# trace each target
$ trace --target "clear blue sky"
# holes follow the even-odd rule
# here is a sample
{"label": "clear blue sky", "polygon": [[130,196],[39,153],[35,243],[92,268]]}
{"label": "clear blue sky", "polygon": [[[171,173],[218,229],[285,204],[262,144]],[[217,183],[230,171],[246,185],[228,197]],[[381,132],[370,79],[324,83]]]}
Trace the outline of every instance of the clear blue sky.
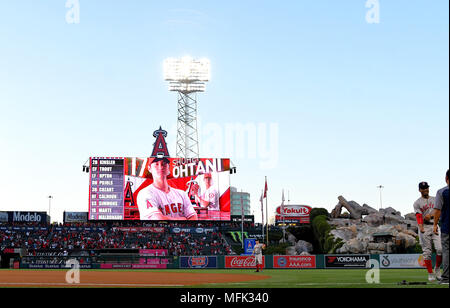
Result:
{"label": "clear blue sky", "polygon": [[53,194],[52,217],[62,222],[62,211],[88,211],[88,175],[82,173],[82,164],[91,156],[149,156],[154,140],[151,133],[161,125],[169,130],[169,149],[175,155],[176,95],[169,92],[163,78],[162,63],[165,58],[188,55],[211,58],[213,79],[208,84],[206,93],[199,95],[200,137],[211,139],[207,127],[225,128],[227,124],[278,124],[277,161],[275,168],[262,169],[260,157],[238,156],[235,150],[224,148],[220,151],[204,150],[201,157],[229,156],[238,168],[238,174],[232,177],[232,185],[250,193],[256,220],[260,220],[259,197],[267,175],[269,184],[269,211],[280,205],[282,188],[290,191],[291,202],[332,209],[340,196],[378,208],[379,196],[378,185],[384,185],[383,204],[398,209],[404,214],[412,212],[412,204],[418,197],[417,184],[424,179],[430,183],[432,193],[444,185],[444,175],[449,166],[449,40],[449,2],[445,0],[380,0],[380,24],[367,24],[365,0],[227,1],[138,1],[80,0],[80,24],[66,23],[66,0],[0,0],[0,155],[4,174],[0,181],[0,210],[48,210],[48,194]]}

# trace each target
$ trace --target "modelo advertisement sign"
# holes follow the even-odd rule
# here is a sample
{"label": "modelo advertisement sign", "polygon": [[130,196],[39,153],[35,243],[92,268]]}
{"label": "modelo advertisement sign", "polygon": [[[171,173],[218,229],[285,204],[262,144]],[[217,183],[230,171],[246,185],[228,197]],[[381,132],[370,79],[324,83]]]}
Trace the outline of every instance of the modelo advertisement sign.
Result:
{"label": "modelo advertisement sign", "polygon": [[424,263],[423,254],[401,254],[395,255],[389,254],[380,255],[380,268],[396,268],[400,269],[405,268],[414,269],[423,267]]}
{"label": "modelo advertisement sign", "polygon": [[[256,258],[253,256],[225,256],[225,268],[252,268],[252,269],[256,268]],[[265,268],[265,256],[263,256],[262,265],[263,268]]]}
{"label": "modelo advertisement sign", "polygon": [[316,268],[316,256],[275,256],[273,257],[274,265],[273,263],[274,268],[281,268],[279,269],[288,268],[293,268],[291,269],[300,268]]}
{"label": "modelo advertisement sign", "polygon": [[217,268],[217,257],[215,256],[182,256],[180,259],[180,268],[189,269],[200,269],[213,268]]}
{"label": "modelo advertisement sign", "polygon": [[370,259],[370,255],[326,255],[324,256],[325,260],[325,267],[328,268],[367,268],[367,263]]}
{"label": "modelo advertisement sign", "polygon": [[47,223],[47,219],[48,219],[47,213],[43,212],[18,212],[14,211],[16,212],[0,212],[0,221],[3,222],[23,222],[30,223],[28,222],[41,223]]}
{"label": "modelo advertisement sign", "polygon": [[283,216],[285,221],[290,223],[294,222],[299,223],[310,223],[310,213],[312,209],[310,206],[304,205],[286,205],[280,206],[276,209],[276,222],[281,223],[283,220]]}

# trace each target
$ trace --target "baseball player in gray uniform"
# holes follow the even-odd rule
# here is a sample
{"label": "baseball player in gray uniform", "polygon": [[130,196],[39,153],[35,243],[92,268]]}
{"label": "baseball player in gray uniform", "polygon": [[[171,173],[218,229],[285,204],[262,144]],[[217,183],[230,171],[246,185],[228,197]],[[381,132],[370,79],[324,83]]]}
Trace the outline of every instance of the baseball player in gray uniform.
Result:
{"label": "baseball player in gray uniform", "polygon": [[[435,204],[435,198],[429,195],[429,186],[427,182],[421,182],[419,185],[419,189],[421,196],[414,204],[414,209],[419,229],[419,237],[423,252],[424,261],[429,275],[427,279],[431,282],[441,279],[441,272],[440,267],[442,263],[442,247],[441,243],[440,230],[438,230],[438,234],[433,233],[433,227],[434,221],[433,212]],[[433,243],[437,254],[436,260],[435,271],[433,271],[432,262],[432,255]]]}
{"label": "baseball player in gray uniform", "polygon": [[256,272],[262,271],[262,267],[263,263],[262,258],[263,260],[263,256],[262,252],[264,248],[265,250],[265,244],[260,244],[259,240],[256,240],[255,245],[253,249],[252,256],[256,257],[255,258],[256,264]]}

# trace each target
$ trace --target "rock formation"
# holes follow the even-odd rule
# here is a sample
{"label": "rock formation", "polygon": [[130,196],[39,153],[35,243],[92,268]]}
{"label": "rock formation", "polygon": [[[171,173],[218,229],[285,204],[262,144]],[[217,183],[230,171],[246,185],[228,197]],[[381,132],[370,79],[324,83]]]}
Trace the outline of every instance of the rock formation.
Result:
{"label": "rock formation", "polygon": [[[338,197],[339,202],[331,213],[329,223],[333,228],[330,233],[337,239],[341,239],[345,244],[335,252],[345,254],[378,254],[402,252],[415,248],[418,229],[414,213],[408,214],[404,217],[392,207],[385,208],[378,211],[365,204],[361,206],[357,203],[353,201],[347,201],[343,196]],[[341,214],[344,207],[349,213],[350,218]]]}

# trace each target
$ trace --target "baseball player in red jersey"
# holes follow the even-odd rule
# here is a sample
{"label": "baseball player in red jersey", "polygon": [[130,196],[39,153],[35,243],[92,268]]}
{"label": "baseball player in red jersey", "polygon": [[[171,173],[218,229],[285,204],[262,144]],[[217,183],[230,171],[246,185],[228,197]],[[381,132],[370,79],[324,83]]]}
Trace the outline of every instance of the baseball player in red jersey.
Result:
{"label": "baseball player in red jersey", "polygon": [[252,256],[256,257],[255,258],[256,264],[256,272],[262,271],[262,267],[263,263],[262,261],[263,255],[262,251],[266,248],[265,244],[260,244],[259,240],[256,240],[255,245],[253,249]]}
{"label": "baseball player in red jersey", "polygon": [[139,208],[141,220],[198,220],[197,214],[186,192],[185,191],[173,188],[168,185],[167,177],[170,175],[170,161],[166,158],[159,158],[154,158],[148,165],[148,171],[152,174],[153,184],[145,188],[138,193],[137,202]]}
{"label": "baseball player in red jersey", "polygon": [[[423,256],[426,267],[429,274],[428,280],[431,282],[441,279],[441,272],[440,267],[442,263],[442,248],[440,234],[440,230],[438,230],[438,235],[433,232],[434,217],[432,215],[435,203],[435,198],[429,195],[429,185],[425,182],[421,182],[419,185],[419,189],[421,196],[414,204],[414,208],[419,228],[419,237],[423,252]],[[432,262],[432,253],[433,243],[437,254],[435,270],[433,273]]]}

